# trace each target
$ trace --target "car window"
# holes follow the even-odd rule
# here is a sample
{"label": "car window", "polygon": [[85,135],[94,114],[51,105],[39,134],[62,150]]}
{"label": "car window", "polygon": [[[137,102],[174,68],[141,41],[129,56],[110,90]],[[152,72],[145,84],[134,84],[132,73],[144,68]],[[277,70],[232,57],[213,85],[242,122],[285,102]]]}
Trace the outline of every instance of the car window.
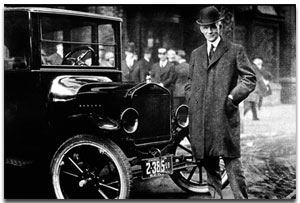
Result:
{"label": "car window", "polygon": [[41,42],[41,62],[43,66],[80,66],[81,69],[82,66],[95,68],[99,67],[114,68],[115,64],[114,58],[116,49],[114,26],[107,21],[100,22],[97,20],[90,18],[85,18],[68,16],[46,15],[40,18]]}
{"label": "car window", "polygon": [[28,68],[27,64],[29,64],[30,53],[29,49],[30,45],[29,44],[30,40],[29,35],[29,26],[28,13],[16,12],[9,13],[5,13],[5,17],[4,22],[5,22],[4,37],[4,70],[11,70],[26,69]]}

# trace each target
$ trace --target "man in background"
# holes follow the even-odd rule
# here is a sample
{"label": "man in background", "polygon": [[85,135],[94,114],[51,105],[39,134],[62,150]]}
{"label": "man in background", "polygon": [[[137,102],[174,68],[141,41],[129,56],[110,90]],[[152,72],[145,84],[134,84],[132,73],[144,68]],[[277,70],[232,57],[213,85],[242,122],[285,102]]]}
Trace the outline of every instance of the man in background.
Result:
{"label": "man in background", "polygon": [[109,67],[110,65],[106,59],[105,58],[106,51],[103,45],[99,45],[99,65],[102,67]]}
{"label": "man in background", "polygon": [[151,75],[152,82],[155,82],[166,88],[170,91],[171,95],[173,94],[175,79],[175,69],[174,65],[170,62],[168,61],[167,56],[167,52],[166,48],[159,48],[158,50],[158,54],[159,62],[153,64],[152,68]]}
{"label": "man in background", "polygon": [[114,53],[109,51],[110,52],[106,52],[105,55],[105,60],[107,61],[108,65],[106,66],[110,67],[114,67],[115,65],[115,58]]}
{"label": "man in background", "polygon": [[176,56],[177,56],[176,60],[178,64],[178,65],[175,66],[175,71],[176,77],[175,86],[173,94],[174,108],[175,108],[182,104],[186,104],[185,86],[188,84],[189,66],[185,58],[186,56],[186,54],[184,50],[177,50],[177,52]]}
{"label": "man in background", "polygon": [[143,51],[143,57],[138,61],[136,66],[137,66],[138,82],[146,82],[147,80],[151,80],[151,71],[152,63],[151,61],[152,53],[151,49],[146,47]]}
{"label": "man in background", "polygon": [[259,95],[258,104],[258,110],[260,110],[262,106],[263,102],[263,97],[268,96],[272,94],[272,91],[270,86],[270,82],[273,78],[273,75],[267,70],[266,69],[263,65],[263,59],[259,57],[258,57],[253,60],[253,64],[257,67],[263,78],[262,79],[264,83],[266,86],[266,90]]}
{"label": "man in background", "polygon": [[56,45],[56,52],[51,55],[47,57],[47,59],[46,63],[52,65],[61,65],[63,60],[63,44],[60,43]]}
{"label": "man in background", "polygon": [[130,42],[132,43],[129,43],[125,50],[125,60],[123,60],[121,64],[122,76],[122,80],[125,81],[136,81],[138,80],[136,72],[136,65],[137,61],[135,60],[134,53],[135,52],[134,43]]}
{"label": "man in background", "polygon": [[178,65],[177,57],[176,52],[174,49],[169,49],[167,52],[167,57],[168,61],[174,65],[174,66]]}

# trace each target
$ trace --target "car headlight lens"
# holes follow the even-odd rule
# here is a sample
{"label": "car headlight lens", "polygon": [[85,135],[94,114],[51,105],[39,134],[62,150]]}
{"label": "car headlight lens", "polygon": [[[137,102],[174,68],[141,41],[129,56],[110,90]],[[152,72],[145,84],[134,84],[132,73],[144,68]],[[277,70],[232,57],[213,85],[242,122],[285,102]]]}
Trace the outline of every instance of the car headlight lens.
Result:
{"label": "car headlight lens", "polygon": [[181,105],[176,109],[175,114],[175,118],[177,122],[178,126],[180,126],[182,128],[186,128],[189,124],[189,120],[188,111],[189,109],[187,105]]}
{"label": "car headlight lens", "polygon": [[137,111],[134,109],[132,108],[128,108],[122,112],[120,117],[121,119],[121,121],[124,131],[128,133],[133,133],[137,130],[138,126],[138,119],[139,115]]}

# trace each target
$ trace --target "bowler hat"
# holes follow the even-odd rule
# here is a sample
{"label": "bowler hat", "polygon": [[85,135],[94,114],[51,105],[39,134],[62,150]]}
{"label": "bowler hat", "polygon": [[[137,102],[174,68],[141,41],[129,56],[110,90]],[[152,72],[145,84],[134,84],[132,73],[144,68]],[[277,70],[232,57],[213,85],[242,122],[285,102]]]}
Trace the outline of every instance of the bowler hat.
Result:
{"label": "bowler hat", "polygon": [[195,22],[200,25],[208,25],[213,24],[225,18],[224,17],[223,15],[222,17],[218,10],[215,6],[208,6],[210,7],[206,7],[200,10],[200,14],[199,19]]}
{"label": "bowler hat", "polygon": [[151,48],[146,47],[144,50],[144,53],[147,54],[151,54],[152,52]]}

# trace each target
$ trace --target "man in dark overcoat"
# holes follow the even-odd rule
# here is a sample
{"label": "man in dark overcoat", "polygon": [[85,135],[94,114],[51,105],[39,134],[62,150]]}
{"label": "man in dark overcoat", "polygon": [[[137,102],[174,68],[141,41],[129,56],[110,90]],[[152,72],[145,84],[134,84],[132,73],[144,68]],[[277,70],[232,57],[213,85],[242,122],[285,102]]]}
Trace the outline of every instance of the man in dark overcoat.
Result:
{"label": "man in dark overcoat", "polygon": [[222,157],[225,163],[225,167],[233,194],[236,199],[243,199],[247,198],[246,184],[240,160],[241,153],[240,142],[240,120],[238,104],[246,98],[255,88],[256,78],[244,49],[242,46],[225,40],[220,34],[223,18],[215,6],[204,7],[200,12],[200,18],[196,21],[200,26],[200,30],[206,39],[206,43],[192,51],[190,62],[189,79],[191,83],[190,88],[190,97],[188,98],[189,114],[191,122],[189,127],[193,154],[199,166],[203,166],[207,172],[209,189],[214,198],[218,197],[222,198],[221,181],[219,162],[219,158]]}
{"label": "man in dark overcoat", "polygon": [[151,61],[152,53],[151,49],[146,47],[143,51],[143,58],[140,59],[137,63],[136,68],[138,69],[137,71],[137,75],[139,82],[146,82],[147,78],[150,77],[151,73],[152,63]]}
{"label": "man in dark overcoat", "polygon": [[259,120],[257,112],[257,109],[260,97],[261,96],[267,91],[267,87],[264,81],[264,78],[258,67],[253,63],[253,69],[256,75],[257,82],[256,83],[256,87],[254,91],[250,93],[246,99],[244,101],[244,114],[245,116],[250,109],[252,112],[252,118],[255,122],[255,120]]}
{"label": "man in dark overcoat", "polygon": [[184,87],[185,87],[188,82],[189,65],[186,60],[185,58],[186,54],[184,50],[177,50],[177,59],[178,65],[175,66],[176,78],[174,90],[173,95],[173,107],[174,109],[178,107],[178,106],[182,104],[186,104],[185,91]]}
{"label": "man in dark overcoat", "polygon": [[263,75],[262,76],[262,79],[265,85],[266,85],[266,89],[263,90],[265,91],[261,91],[259,95],[258,105],[258,109],[259,111],[262,106],[263,102],[263,97],[264,97],[268,96],[272,94],[272,91],[270,85],[270,81],[273,80],[273,76],[270,71],[267,70],[265,66],[263,66],[263,59],[260,57],[255,57],[253,61],[254,66],[257,67],[259,74]]}
{"label": "man in dark overcoat", "polygon": [[168,89],[172,95],[174,88],[174,86],[176,78],[175,72],[175,68],[173,64],[167,60],[166,52],[167,54],[167,52],[165,48],[159,48],[158,51],[158,55],[159,59],[160,59],[158,63],[153,64],[151,71],[151,78],[152,82],[155,82]]}
{"label": "man in dark overcoat", "polygon": [[139,82],[139,80],[137,72],[137,62],[134,58],[134,45],[133,43],[129,43],[125,50],[125,59],[121,61],[122,79],[124,81],[128,81]]}

